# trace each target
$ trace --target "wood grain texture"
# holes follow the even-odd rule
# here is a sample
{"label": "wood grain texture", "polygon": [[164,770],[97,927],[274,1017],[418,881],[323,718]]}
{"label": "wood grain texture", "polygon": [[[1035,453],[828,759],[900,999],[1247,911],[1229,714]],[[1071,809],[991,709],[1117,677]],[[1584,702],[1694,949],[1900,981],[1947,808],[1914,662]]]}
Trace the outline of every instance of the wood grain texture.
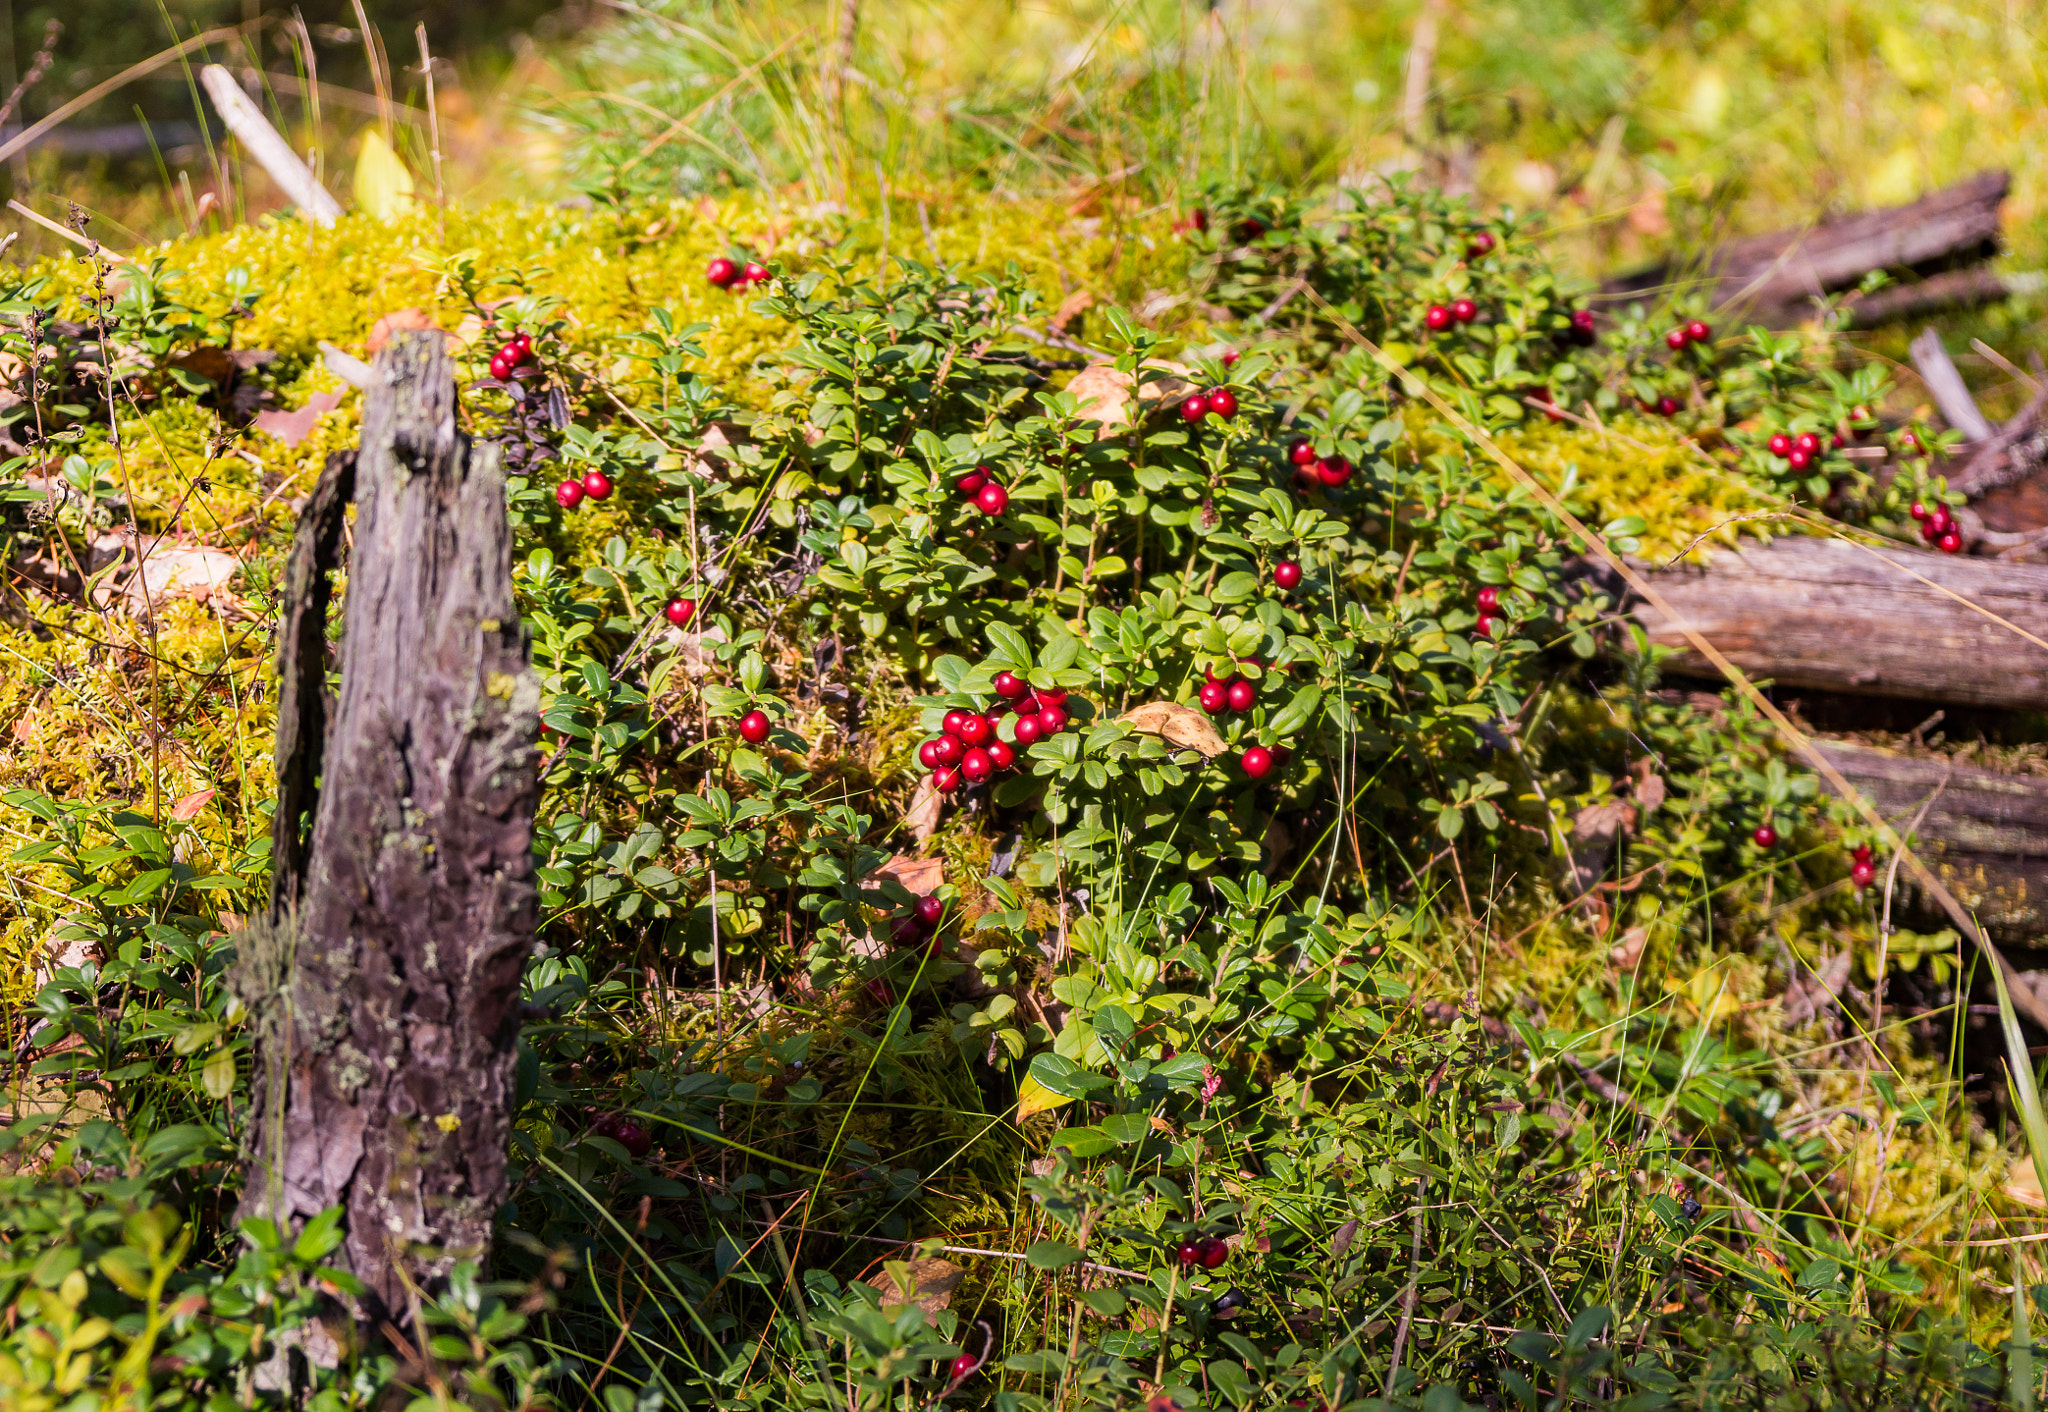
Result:
{"label": "wood grain texture", "polygon": [[[1868,550],[1835,540],[1799,537],[1716,552],[1708,565],[1646,570],[1677,612],[1747,674],[1788,687],[2013,710],[2048,710],[2048,651],[1911,576],[1910,570],[2048,641],[2048,567],[1903,549]],[[1677,650],[1665,663],[1668,672],[1718,679],[1719,673],[1689,646],[1676,624],[1645,603],[1633,603],[1630,610],[1655,644]]]}
{"label": "wood grain texture", "polygon": [[[348,584],[339,699],[326,734],[311,839],[302,859],[281,855],[273,884],[283,920],[249,939],[251,971],[277,976],[277,1013],[260,1025],[256,1134],[244,1210],[296,1225],[333,1204],[344,1207],[347,1235],[338,1260],[368,1286],[360,1317],[404,1321],[406,1279],[431,1289],[457,1261],[486,1254],[493,1215],[504,1196],[520,973],[534,943],[538,907],[532,865],[538,689],[513,591],[504,477],[494,447],[473,445],[456,428],[453,372],[439,335],[402,334],[377,356],[355,468],[358,506]],[[321,738],[306,663],[324,644],[311,626],[285,633],[299,695],[279,738],[285,759]],[[309,593],[310,579],[293,574],[290,592]]]}
{"label": "wood grain texture", "polygon": [[1904,831],[1927,805],[1918,828],[1918,847],[1938,877],[2002,939],[2034,938],[2048,933],[2048,778],[1961,765],[1939,757],[1907,755],[1848,742],[1816,742],[1823,755],[1894,825]]}

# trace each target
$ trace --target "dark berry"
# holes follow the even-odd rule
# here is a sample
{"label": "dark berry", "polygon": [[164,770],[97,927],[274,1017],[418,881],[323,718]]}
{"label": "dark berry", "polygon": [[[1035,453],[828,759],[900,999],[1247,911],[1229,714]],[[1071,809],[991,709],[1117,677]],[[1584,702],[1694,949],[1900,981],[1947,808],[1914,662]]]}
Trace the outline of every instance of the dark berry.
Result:
{"label": "dark berry", "polygon": [[1753,842],[1759,849],[1768,850],[1774,848],[1778,841],[1779,837],[1775,829],[1769,823],[1758,826],[1753,832],[1752,837]]}
{"label": "dark berry", "polygon": [[894,991],[886,981],[878,978],[868,982],[865,988],[867,993],[877,1004],[886,1006],[895,1004]]}
{"label": "dark berry", "polygon": [[1298,563],[1290,560],[1284,560],[1277,563],[1273,570],[1273,581],[1276,586],[1284,590],[1292,590],[1300,584],[1303,574],[1302,566]]}
{"label": "dark berry", "polygon": [[1254,780],[1262,779],[1270,773],[1274,764],[1272,752],[1266,748],[1254,745],[1245,750],[1240,757],[1240,766],[1245,775]]}
{"label": "dark berry", "polygon": [[1686,325],[1685,334],[1690,341],[1696,344],[1703,344],[1711,341],[1712,331],[1709,325],[1701,321],[1695,320]]}
{"label": "dark berry", "polygon": [[1449,307],[1453,319],[1460,323],[1471,323],[1478,317],[1479,311],[1475,302],[1469,299],[1458,299]]}
{"label": "dark berry", "polygon": [[991,517],[1002,514],[1007,507],[1009,499],[1006,488],[992,481],[980,489],[975,498],[976,507],[984,514]]}
{"label": "dark berry", "polygon": [[1248,1300],[1241,1290],[1233,1286],[1211,1303],[1209,1312],[1213,1315],[1226,1314],[1246,1307]]}
{"label": "dark berry", "polygon": [[1288,450],[1288,458],[1295,465],[1299,467],[1313,466],[1318,459],[1313,443],[1306,438],[1293,441]]}
{"label": "dark berry", "polygon": [[1211,409],[1210,401],[1200,393],[1188,398],[1180,405],[1179,413],[1183,421],[1191,424],[1198,423],[1208,415]]}
{"label": "dark berry", "polygon": [[1230,683],[1227,688],[1227,702],[1230,710],[1240,713],[1249,712],[1255,703],[1257,696],[1256,686],[1241,677]]}
{"label": "dark berry", "polygon": [[1001,671],[993,678],[993,689],[996,695],[1006,700],[1014,701],[1029,693],[1030,689],[1027,682],[1008,671]]}
{"label": "dark berry", "polygon": [[1218,1268],[1226,1262],[1229,1256],[1229,1248],[1223,1240],[1212,1237],[1207,1237],[1198,1242],[1200,1261],[1204,1269],[1213,1270]]}
{"label": "dark berry", "polygon": [[665,616],[669,622],[678,627],[687,626],[694,616],[697,606],[695,600],[687,598],[677,598],[669,601],[664,610]]}
{"label": "dark berry", "polygon": [[1425,326],[1432,331],[1441,331],[1447,329],[1453,321],[1453,314],[1449,308],[1439,305],[1431,305],[1425,312]]}
{"label": "dark berry", "polygon": [[713,285],[720,288],[729,288],[742,275],[741,267],[734,261],[725,257],[718,257],[710,262],[706,270],[706,278]]}
{"label": "dark berry", "polygon": [[584,487],[579,480],[566,480],[558,485],[555,496],[559,506],[566,510],[571,510],[580,504],[585,497]]}
{"label": "dark berry", "polygon": [[651,1137],[641,1125],[630,1120],[622,1120],[615,1126],[612,1136],[635,1160],[644,1158],[652,1148]]}
{"label": "dark berry", "polygon": [[771,724],[767,715],[758,709],[749,712],[741,718],[738,724],[738,732],[743,739],[751,744],[757,744],[766,740],[770,734]]}
{"label": "dark berry", "polygon": [[898,919],[891,928],[891,943],[900,949],[907,949],[921,944],[927,939],[928,929],[914,916]]}
{"label": "dark berry", "polygon": [[1681,407],[1676,399],[1668,395],[1658,399],[1657,410],[1660,415],[1667,417],[1675,416]]}
{"label": "dark berry", "polygon": [[982,783],[994,774],[994,764],[986,749],[974,748],[964,752],[959,768],[961,774],[969,783]]}
{"label": "dark berry", "polygon": [[1183,1266],[1193,1267],[1200,1262],[1200,1243],[1191,1239],[1180,1242],[1174,1249],[1175,1256]]}
{"label": "dark berry", "polygon": [[1703,1209],[1700,1202],[1689,1196],[1680,1203],[1680,1214],[1688,1221],[1697,1220],[1701,1214]]}
{"label": "dark berry", "polygon": [[585,474],[582,479],[582,486],[585,494],[591,499],[600,501],[609,498],[613,489],[613,484],[610,478],[602,471],[593,470]]}
{"label": "dark berry", "polygon": [[1207,394],[1208,411],[1221,420],[1231,420],[1238,412],[1238,401],[1233,391],[1228,388],[1217,388]]}
{"label": "dark berry", "polygon": [[1203,709],[1211,715],[1218,715],[1228,709],[1228,689],[1226,684],[1212,680],[1203,684],[1198,693],[1198,699]]}

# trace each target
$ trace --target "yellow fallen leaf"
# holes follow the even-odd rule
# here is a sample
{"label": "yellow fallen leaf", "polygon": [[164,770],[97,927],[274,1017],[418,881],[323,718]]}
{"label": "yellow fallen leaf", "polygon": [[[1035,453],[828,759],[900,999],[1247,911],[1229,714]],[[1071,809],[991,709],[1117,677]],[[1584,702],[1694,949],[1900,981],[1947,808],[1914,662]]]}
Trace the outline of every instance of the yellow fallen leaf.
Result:
{"label": "yellow fallen leaf", "polygon": [[380,221],[389,220],[406,212],[413,199],[413,179],[403,162],[375,128],[370,128],[362,137],[353,183],[353,191],[357,206]]}
{"label": "yellow fallen leaf", "polygon": [[1037,1081],[1027,1074],[1020,1084],[1017,1118],[1021,1121],[1039,1113],[1052,1111],[1071,1102],[1070,1098],[1058,1094]]}

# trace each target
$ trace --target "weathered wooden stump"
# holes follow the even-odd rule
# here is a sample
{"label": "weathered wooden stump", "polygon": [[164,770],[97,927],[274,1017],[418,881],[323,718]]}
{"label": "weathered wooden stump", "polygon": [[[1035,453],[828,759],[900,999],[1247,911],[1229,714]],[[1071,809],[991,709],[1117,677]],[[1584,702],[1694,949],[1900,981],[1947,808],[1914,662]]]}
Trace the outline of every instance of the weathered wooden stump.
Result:
{"label": "weathered wooden stump", "polygon": [[[402,335],[378,356],[357,454],[332,460],[304,514],[289,569],[280,649],[280,709],[271,915],[244,934],[241,986],[257,1011],[259,1064],[244,1212],[294,1226],[334,1205],[344,1209],[347,1235],[338,1260],[368,1287],[359,1317],[405,1321],[406,1283],[429,1289],[458,1261],[486,1255],[494,1212],[504,1199],[520,978],[538,923],[532,859],[538,690],[513,592],[504,478],[495,447],[473,445],[457,428],[452,370],[439,336]],[[357,497],[338,700],[327,723],[324,618],[350,479]]]}

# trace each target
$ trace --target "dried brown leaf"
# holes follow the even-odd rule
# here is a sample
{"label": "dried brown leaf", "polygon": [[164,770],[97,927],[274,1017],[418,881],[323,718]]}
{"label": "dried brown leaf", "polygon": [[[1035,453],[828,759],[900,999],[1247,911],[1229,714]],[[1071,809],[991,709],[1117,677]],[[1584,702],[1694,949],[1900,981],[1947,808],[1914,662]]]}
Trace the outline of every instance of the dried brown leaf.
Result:
{"label": "dried brown leaf", "polygon": [[1207,716],[1197,709],[1175,702],[1153,702],[1140,705],[1124,713],[1119,719],[1132,726],[1134,730],[1159,736],[1174,748],[1196,750],[1208,759],[1224,753],[1229,748]]}

